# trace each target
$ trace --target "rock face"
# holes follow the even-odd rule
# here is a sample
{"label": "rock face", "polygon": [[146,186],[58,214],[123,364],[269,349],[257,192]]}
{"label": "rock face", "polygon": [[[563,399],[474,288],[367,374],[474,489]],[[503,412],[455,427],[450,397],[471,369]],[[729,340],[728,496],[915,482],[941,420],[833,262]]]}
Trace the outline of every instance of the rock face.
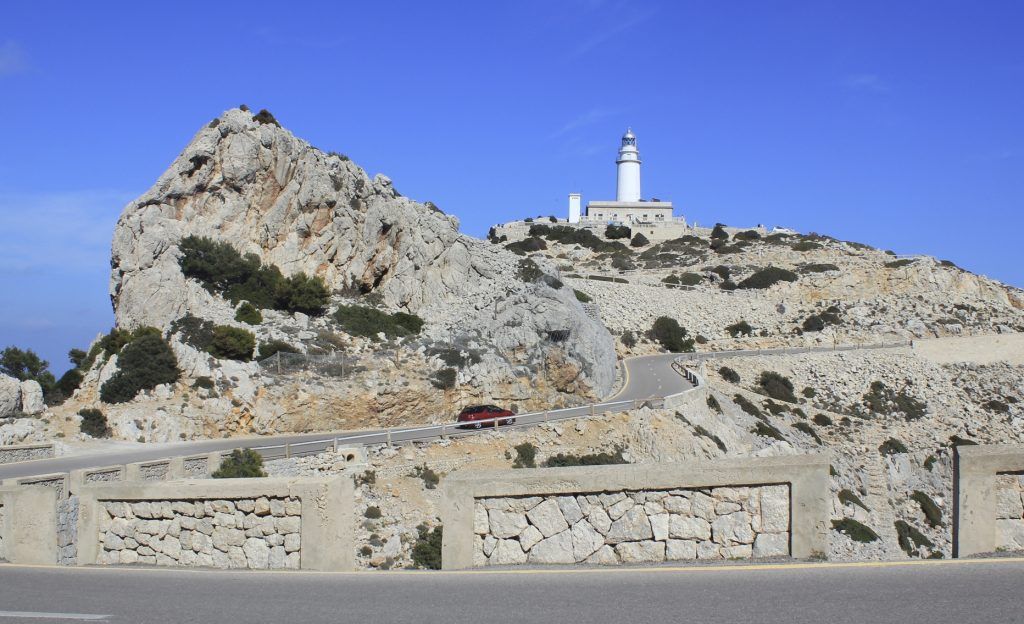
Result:
{"label": "rock face", "polygon": [[21,407],[21,384],[17,379],[4,375],[0,374],[0,417],[7,417],[19,411]]}
{"label": "rock face", "polygon": [[42,389],[38,382],[32,380],[22,381],[20,386],[21,394],[21,411],[30,415],[40,413],[44,411],[46,406],[44,402]]}
{"label": "rock face", "polygon": [[375,293],[389,309],[413,312],[427,320],[426,335],[441,338],[454,330],[475,332],[481,342],[503,351],[561,351],[596,395],[605,395],[613,385],[615,360],[612,339],[602,324],[586,315],[570,288],[549,286],[544,280],[526,283],[518,275],[519,257],[497,246],[458,233],[458,219],[399,195],[388,178],[379,175],[372,179],[346,157],[326,154],[273,123],[259,123],[250,112],[232,109],[201,130],[150,190],[124,208],[114,233],[110,290],[118,327],[128,328],[149,325],[164,329],[187,313],[233,325],[233,306],[184,277],[178,265],[180,239],[189,235],[206,236],[231,243],[238,251],[255,254],[287,275],[300,271],[322,277],[332,291]]}
{"label": "rock face", "polygon": [[595,495],[489,498],[476,500],[474,526],[475,540],[474,565],[554,564],[593,563],[604,565],[643,563],[693,559],[730,559],[789,555],[789,486],[777,485],[696,490],[634,491]]}

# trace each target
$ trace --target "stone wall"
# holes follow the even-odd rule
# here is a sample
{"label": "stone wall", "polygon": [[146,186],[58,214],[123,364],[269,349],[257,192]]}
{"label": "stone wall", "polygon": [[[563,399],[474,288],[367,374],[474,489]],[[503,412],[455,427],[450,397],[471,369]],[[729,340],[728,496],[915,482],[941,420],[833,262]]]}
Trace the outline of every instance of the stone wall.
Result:
{"label": "stone wall", "polygon": [[1008,474],[997,474],[996,513],[996,546],[997,550],[1019,551],[1024,550],[1024,473]]}
{"label": "stone wall", "polygon": [[77,561],[77,527],[79,500],[77,496],[71,496],[65,500],[58,500],[56,511],[57,559],[58,565],[75,565]]}
{"label": "stone wall", "polygon": [[53,444],[33,444],[30,445],[0,446],[0,464],[27,461],[38,459],[51,458],[54,456],[54,448]]}
{"label": "stone wall", "polygon": [[555,564],[589,563],[594,564],[646,563],[663,561],[740,559],[789,555],[790,506],[788,485],[616,492],[555,496],[480,498],[474,504],[474,565]]}
{"label": "stone wall", "polygon": [[300,565],[301,501],[295,497],[259,497],[229,500],[101,501],[99,521],[101,551],[97,559],[97,564],[152,564],[166,566],[271,569],[298,569]]}
{"label": "stone wall", "polygon": [[4,541],[5,536],[4,535],[5,532],[4,529],[6,525],[4,515],[6,510],[2,504],[0,504],[0,560],[6,561],[6,553]]}

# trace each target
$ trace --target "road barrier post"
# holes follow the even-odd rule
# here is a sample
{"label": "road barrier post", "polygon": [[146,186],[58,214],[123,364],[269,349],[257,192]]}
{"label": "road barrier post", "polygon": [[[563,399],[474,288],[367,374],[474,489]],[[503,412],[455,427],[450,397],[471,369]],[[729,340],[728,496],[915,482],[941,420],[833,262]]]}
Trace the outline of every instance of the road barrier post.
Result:
{"label": "road barrier post", "polygon": [[291,447],[290,443],[286,443],[285,446],[285,454],[286,458],[290,458],[291,456]]}
{"label": "road barrier post", "polygon": [[333,439],[333,451],[336,455],[337,452],[338,446],[338,438],[336,437],[334,438]]}
{"label": "road barrier post", "polygon": [[386,433],[386,444],[390,447],[392,443],[391,436],[391,430],[387,428]]}
{"label": "road barrier post", "polygon": [[546,409],[543,413],[543,420],[545,423],[548,422],[549,418],[549,413]]}
{"label": "road barrier post", "polygon": [[442,439],[446,439],[446,424],[442,422],[441,427],[441,437]]}

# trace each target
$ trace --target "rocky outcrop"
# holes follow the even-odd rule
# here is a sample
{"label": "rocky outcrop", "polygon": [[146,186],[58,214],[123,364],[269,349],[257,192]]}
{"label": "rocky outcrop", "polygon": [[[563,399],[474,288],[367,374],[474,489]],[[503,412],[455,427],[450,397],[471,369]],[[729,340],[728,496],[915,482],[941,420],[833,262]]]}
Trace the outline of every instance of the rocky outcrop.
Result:
{"label": "rocky outcrop", "polygon": [[21,399],[21,411],[26,414],[31,415],[40,413],[44,411],[46,407],[44,401],[42,388],[39,383],[34,380],[27,380],[20,383]]}
{"label": "rocky outcrop", "polygon": [[21,387],[20,383],[17,379],[4,375],[0,374],[0,417],[5,417],[10,416],[21,410]]}
{"label": "rocky outcrop", "polygon": [[277,266],[287,275],[298,271],[321,276],[333,291],[377,292],[387,307],[417,313],[429,322],[427,331],[439,336],[472,330],[500,349],[544,349],[552,332],[569,331],[562,347],[581,366],[588,382],[599,395],[610,389],[614,374],[614,353],[605,327],[586,316],[570,289],[525,282],[517,276],[517,257],[488,243],[458,233],[458,219],[400,195],[386,176],[368,177],[364,171],[345,157],[320,151],[275,124],[255,122],[253,114],[234,108],[200,131],[150,190],[125,208],[115,230],[112,257],[111,295],[119,327],[150,325],[163,328],[188,313],[220,321],[234,318],[231,306],[184,277],[178,267],[178,240],[190,234],[214,237]]}

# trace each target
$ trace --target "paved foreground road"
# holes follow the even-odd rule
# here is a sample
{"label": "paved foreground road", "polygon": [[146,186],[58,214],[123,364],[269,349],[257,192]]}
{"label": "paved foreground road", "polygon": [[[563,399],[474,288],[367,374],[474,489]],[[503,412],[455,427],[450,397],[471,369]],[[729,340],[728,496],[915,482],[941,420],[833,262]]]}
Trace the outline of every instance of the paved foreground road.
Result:
{"label": "paved foreground road", "polygon": [[[968,624],[1019,622],[1024,618],[1024,596],[1020,590],[1024,572],[1024,559],[989,560],[895,565],[846,566],[825,564],[567,571],[530,570],[464,573],[363,573],[345,574],[178,571],[151,569],[75,569],[0,567],[0,622],[58,622],[91,617],[105,622],[254,624],[292,622],[459,624],[485,622],[658,622],[832,624],[898,622],[902,624],[952,622]],[[41,612],[65,619],[38,617]]]}

